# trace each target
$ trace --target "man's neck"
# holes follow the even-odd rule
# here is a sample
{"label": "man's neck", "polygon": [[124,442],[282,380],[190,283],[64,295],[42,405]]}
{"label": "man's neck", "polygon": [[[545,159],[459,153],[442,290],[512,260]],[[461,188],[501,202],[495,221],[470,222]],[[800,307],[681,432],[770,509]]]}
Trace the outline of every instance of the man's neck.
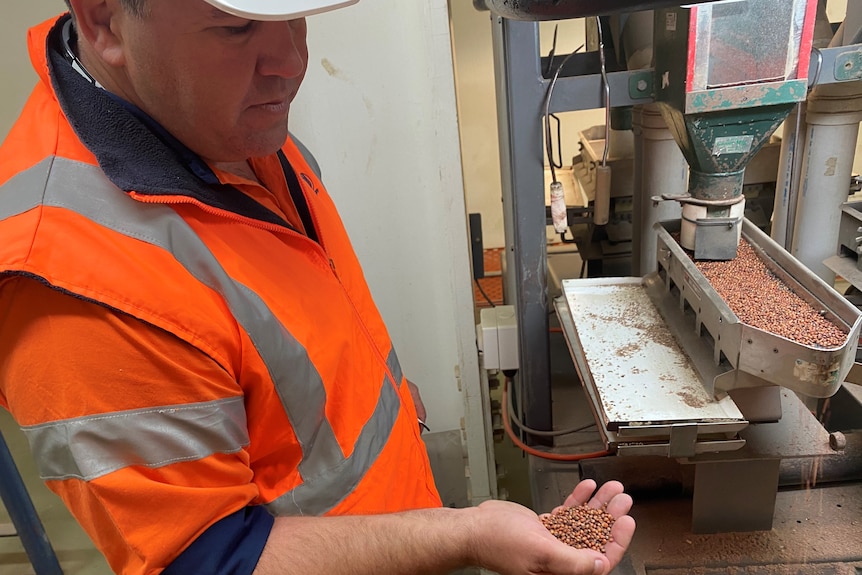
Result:
{"label": "man's neck", "polygon": [[82,42],[75,32],[73,26],[68,24],[70,32],[68,39],[64,38],[66,48],[73,60],[73,67],[83,76],[99,87],[119,97],[128,102],[140,107],[140,103],[136,99],[129,96],[129,91],[124,88],[125,80],[119,72],[108,68],[101,61],[90,52],[91,48],[86,42]]}
{"label": "man's neck", "polygon": [[219,169],[258,183],[261,183],[247,159],[242,161],[232,162],[214,162],[213,165]]}

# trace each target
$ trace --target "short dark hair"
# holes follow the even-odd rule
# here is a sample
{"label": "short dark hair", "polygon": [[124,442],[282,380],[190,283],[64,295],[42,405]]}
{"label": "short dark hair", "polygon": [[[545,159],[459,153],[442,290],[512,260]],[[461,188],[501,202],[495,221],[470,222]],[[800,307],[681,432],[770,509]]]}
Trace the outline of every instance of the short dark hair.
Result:
{"label": "short dark hair", "polygon": [[[147,0],[120,0],[120,3],[126,11],[136,16],[143,16],[145,13],[145,9]],[[71,7],[70,0],[65,0],[65,2],[71,13]]]}

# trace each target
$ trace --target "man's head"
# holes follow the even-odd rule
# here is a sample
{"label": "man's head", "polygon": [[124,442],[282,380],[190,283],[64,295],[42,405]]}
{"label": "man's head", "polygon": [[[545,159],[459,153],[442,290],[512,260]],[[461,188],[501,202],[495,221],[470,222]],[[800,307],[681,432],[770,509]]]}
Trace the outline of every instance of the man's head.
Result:
{"label": "man's head", "polygon": [[[306,27],[304,18],[283,19],[288,13],[283,9],[303,4],[336,6],[337,0],[67,0],[76,20],[79,55],[90,73],[106,88],[141,108],[191,149],[207,160],[222,162],[243,160],[272,153],[286,140],[288,110],[304,76],[307,64]],[[258,19],[236,16],[237,11],[250,15],[255,6],[270,9]]]}
{"label": "man's head", "polygon": [[[140,16],[144,14],[144,8],[146,4],[146,0],[120,0],[120,3],[129,13]],[[72,8],[70,0],[64,0],[66,4],[71,12]]]}

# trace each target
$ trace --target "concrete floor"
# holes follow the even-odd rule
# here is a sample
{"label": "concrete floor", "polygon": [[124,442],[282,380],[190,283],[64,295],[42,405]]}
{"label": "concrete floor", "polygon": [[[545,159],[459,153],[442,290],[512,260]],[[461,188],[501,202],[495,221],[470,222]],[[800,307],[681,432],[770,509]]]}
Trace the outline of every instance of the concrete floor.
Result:
{"label": "concrete floor", "polygon": [[[862,483],[820,486],[812,489],[789,489],[778,492],[772,529],[763,531],[709,534],[699,534],[691,532],[692,498],[683,496],[637,496],[631,513],[638,525],[629,553],[612,575],[734,575],[745,574],[770,575],[862,575]],[[569,491],[579,478],[576,467],[563,467],[534,462],[535,480],[541,505],[547,505]]]}

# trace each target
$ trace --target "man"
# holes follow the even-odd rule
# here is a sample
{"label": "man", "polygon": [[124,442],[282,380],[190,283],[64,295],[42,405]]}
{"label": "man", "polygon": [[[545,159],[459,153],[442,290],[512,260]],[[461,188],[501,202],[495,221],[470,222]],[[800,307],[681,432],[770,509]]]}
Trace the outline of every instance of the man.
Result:
{"label": "man", "polygon": [[27,434],[43,479],[61,497],[118,574],[442,573],[464,566],[483,566],[500,573],[605,574],[620,560],[634,533],[630,498],[617,483],[580,483],[564,504],[604,506],[617,518],[607,554],[572,549],[552,538],[531,510],[496,500],[471,509],[441,509],[417,423],[421,403],[403,374],[335,208],[313,168],[287,132],[288,110],[307,68],[305,15],[350,3],[337,0],[70,0],[71,13],[30,30],[31,56],[41,80],[0,152],[0,397]]}

